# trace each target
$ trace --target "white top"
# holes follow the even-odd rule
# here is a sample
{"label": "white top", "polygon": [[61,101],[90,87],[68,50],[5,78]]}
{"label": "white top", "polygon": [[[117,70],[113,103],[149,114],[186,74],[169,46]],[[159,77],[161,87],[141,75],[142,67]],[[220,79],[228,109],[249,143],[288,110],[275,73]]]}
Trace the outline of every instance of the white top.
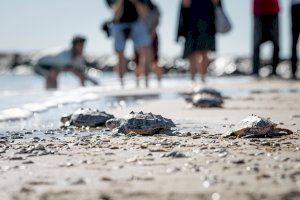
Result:
{"label": "white top", "polygon": [[300,0],[292,0],[292,4],[295,5],[296,4],[300,4]]}
{"label": "white top", "polygon": [[39,53],[35,56],[33,57],[32,62],[33,65],[47,65],[55,67],[61,70],[62,70],[66,67],[73,67],[79,70],[84,70],[85,66],[84,57],[82,57],[72,58],[72,53],[70,49],[55,48],[55,49],[46,50]]}

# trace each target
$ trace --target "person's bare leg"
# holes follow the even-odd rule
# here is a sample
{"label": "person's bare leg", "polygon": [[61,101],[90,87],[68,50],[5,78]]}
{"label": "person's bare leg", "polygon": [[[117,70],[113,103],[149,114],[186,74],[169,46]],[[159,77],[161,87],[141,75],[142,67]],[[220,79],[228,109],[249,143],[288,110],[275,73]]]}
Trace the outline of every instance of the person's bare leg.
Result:
{"label": "person's bare leg", "polygon": [[154,61],[152,65],[153,70],[155,73],[156,74],[159,85],[161,84],[162,74],[162,70],[158,64],[158,61]]}
{"label": "person's bare leg", "polygon": [[126,62],[124,54],[124,52],[118,52],[118,57],[119,61],[118,66],[118,70],[120,81],[122,88],[124,85],[124,81],[123,79],[125,71],[126,66]]}
{"label": "person's bare leg", "polygon": [[82,73],[81,73],[77,71],[72,71],[74,75],[78,77],[80,81],[81,86],[84,87],[85,85],[85,79]]}
{"label": "person's bare leg", "polygon": [[150,59],[152,70],[156,75],[158,82],[159,86],[161,81],[162,75],[162,71],[158,64],[158,58],[155,58],[154,54],[155,54],[153,47],[149,49],[149,54],[151,61]]}
{"label": "person's bare leg", "polygon": [[138,53],[139,52],[135,52],[135,57],[136,55],[135,61],[136,65],[135,69],[136,83],[136,84],[137,89],[140,85],[140,77],[142,73],[142,71],[140,63],[140,59]]}
{"label": "person's bare leg", "polygon": [[80,83],[83,88],[85,85],[85,79],[81,77],[78,79],[80,79]]}
{"label": "person's bare leg", "polygon": [[140,65],[143,70],[145,77],[145,86],[148,87],[148,80],[150,64],[150,57],[149,48],[144,47],[139,49],[139,59],[140,59],[139,61]]}
{"label": "person's bare leg", "polygon": [[206,78],[207,70],[209,62],[208,56],[208,52],[202,52],[198,54],[200,58],[200,54],[201,55],[201,59],[198,61],[200,61],[199,64],[199,72],[201,77],[201,81],[204,82],[205,82]]}
{"label": "person's bare leg", "polygon": [[140,85],[140,77],[141,73],[140,70],[141,66],[138,64],[136,64],[135,72],[136,80],[136,87],[138,88]]}
{"label": "person's bare leg", "polygon": [[154,47],[152,47],[148,50],[150,50],[150,55],[151,61],[150,59],[152,70],[156,75],[158,82],[159,86],[160,84],[160,83],[162,75],[162,71],[158,64],[158,58],[155,57],[155,52]]}
{"label": "person's bare leg", "polygon": [[57,80],[58,72],[55,70],[50,70],[47,77],[46,84],[46,89],[57,89]]}
{"label": "person's bare leg", "polygon": [[190,64],[190,69],[191,79],[194,83],[195,81],[195,76],[197,72],[197,56],[196,54],[192,54],[192,56],[191,54],[189,58]]}
{"label": "person's bare leg", "polygon": [[145,61],[143,69],[144,69],[145,79],[145,85],[148,89],[149,80],[149,76],[151,68],[152,61],[151,56],[151,49],[147,47],[146,49],[145,47]]}

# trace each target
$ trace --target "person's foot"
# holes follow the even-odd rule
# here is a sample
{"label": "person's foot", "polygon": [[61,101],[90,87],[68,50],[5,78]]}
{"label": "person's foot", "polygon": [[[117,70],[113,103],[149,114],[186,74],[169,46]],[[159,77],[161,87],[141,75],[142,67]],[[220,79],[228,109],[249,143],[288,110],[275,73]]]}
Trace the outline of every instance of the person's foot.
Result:
{"label": "person's foot", "polygon": [[122,77],[120,80],[121,87],[124,88],[124,81]]}
{"label": "person's foot", "polygon": [[157,84],[158,82],[158,86],[160,89],[161,85],[161,80],[159,78],[158,80]]}
{"label": "person's foot", "polygon": [[291,78],[291,80],[298,80],[297,76],[294,74],[293,74]]}
{"label": "person's foot", "polygon": [[140,86],[140,80],[138,79],[136,79],[136,88],[139,88]]}
{"label": "person's foot", "polygon": [[273,70],[271,75],[275,77],[277,76],[277,73],[275,69],[275,71]]}
{"label": "person's foot", "polygon": [[250,75],[254,77],[259,77],[259,73],[257,72],[252,72]]}
{"label": "person's foot", "polygon": [[280,76],[278,76],[276,72],[273,71],[273,72],[268,75],[267,78],[273,79],[278,78],[280,78]]}
{"label": "person's foot", "polygon": [[191,76],[191,80],[193,84],[194,83],[196,82],[195,77],[196,76]]}
{"label": "person's foot", "polygon": [[148,88],[149,87],[149,83],[148,78],[145,78],[145,87]]}
{"label": "person's foot", "polygon": [[202,75],[201,77],[201,81],[204,85],[206,83],[206,79],[205,75]]}

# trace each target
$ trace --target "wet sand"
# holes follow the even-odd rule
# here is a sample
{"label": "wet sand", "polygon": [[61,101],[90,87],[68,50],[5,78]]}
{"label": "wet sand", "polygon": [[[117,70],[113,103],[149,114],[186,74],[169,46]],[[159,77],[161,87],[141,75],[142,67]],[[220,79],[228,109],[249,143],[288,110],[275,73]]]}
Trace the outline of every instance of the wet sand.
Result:
{"label": "wet sand", "polygon": [[[53,131],[60,133],[61,137],[56,135],[45,137],[30,137],[31,132],[26,133],[27,139],[17,132],[1,136],[0,143],[0,199],[27,200],[39,199],[43,200],[66,199],[98,199],[102,200],[115,199],[211,199],[215,200],[222,199],[300,199],[300,113],[299,94],[300,83],[276,80],[268,80],[234,85],[222,83],[211,85],[221,90],[231,89],[253,91],[247,95],[231,97],[225,100],[224,108],[210,109],[190,108],[182,98],[153,100],[120,109],[112,108],[108,111],[120,117],[133,110],[138,111],[150,112],[174,119],[178,127],[173,134],[161,134],[152,136],[122,135],[115,135],[103,130],[94,131],[89,135],[82,137],[73,132]],[[292,129],[295,134],[278,138],[230,139],[224,139],[220,136],[233,128],[237,123],[249,114],[255,114],[265,117],[269,117],[282,127]],[[161,89],[146,91],[150,93],[186,92],[186,88],[181,87],[166,91]],[[134,95],[145,94],[144,90],[118,91],[118,95]],[[115,91],[105,95],[115,95]]]}

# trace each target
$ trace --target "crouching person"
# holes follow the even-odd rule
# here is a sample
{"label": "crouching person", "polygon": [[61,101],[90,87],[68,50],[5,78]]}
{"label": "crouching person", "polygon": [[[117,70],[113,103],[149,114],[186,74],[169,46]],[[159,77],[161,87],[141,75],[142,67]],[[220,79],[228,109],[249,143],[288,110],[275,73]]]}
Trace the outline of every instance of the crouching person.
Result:
{"label": "crouching person", "polygon": [[46,89],[57,89],[57,80],[59,73],[64,72],[70,72],[77,76],[80,80],[82,86],[84,86],[86,81],[89,81],[98,86],[98,82],[87,76],[85,72],[86,67],[88,63],[87,62],[83,54],[86,39],[81,36],[75,36],[72,40],[71,48],[67,49],[41,52],[33,58],[32,63],[35,72],[39,75],[43,76],[46,80]]}

